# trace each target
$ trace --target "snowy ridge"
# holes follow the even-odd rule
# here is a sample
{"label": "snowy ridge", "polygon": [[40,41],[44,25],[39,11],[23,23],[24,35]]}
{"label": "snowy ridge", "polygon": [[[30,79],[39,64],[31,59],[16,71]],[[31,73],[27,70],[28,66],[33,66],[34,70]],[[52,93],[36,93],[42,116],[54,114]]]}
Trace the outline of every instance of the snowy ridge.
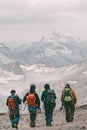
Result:
{"label": "snowy ridge", "polygon": [[[9,57],[15,61],[19,62],[23,64],[33,65],[34,64],[45,64],[47,66],[54,66],[58,67],[70,65],[74,64],[87,59],[87,41],[83,41],[79,38],[72,36],[73,37],[69,36],[62,35],[56,32],[53,32],[49,37],[45,37],[43,36],[39,41],[26,43],[27,42],[20,44],[20,46],[11,48],[8,46],[7,48],[6,46],[5,44],[0,44],[1,45],[3,45],[3,47],[1,47],[0,52],[1,53],[8,57]],[[18,41],[13,42],[16,44],[17,42]],[[6,53],[6,48],[7,50],[7,52]]]}
{"label": "snowy ridge", "polygon": [[26,66],[21,65],[21,68],[27,71],[32,71],[38,73],[47,73],[52,72],[57,70],[57,68],[51,67],[46,67],[46,66],[42,64],[38,64],[38,65],[35,64],[28,67],[24,67]]}
{"label": "snowy ridge", "polygon": [[10,81],[15,80],[19,80],[24,76],[22,75],[18,75],[18,76],[10,72],[8,72],[1,69],[3,68],[0,68],[0,83],[8,83]]}

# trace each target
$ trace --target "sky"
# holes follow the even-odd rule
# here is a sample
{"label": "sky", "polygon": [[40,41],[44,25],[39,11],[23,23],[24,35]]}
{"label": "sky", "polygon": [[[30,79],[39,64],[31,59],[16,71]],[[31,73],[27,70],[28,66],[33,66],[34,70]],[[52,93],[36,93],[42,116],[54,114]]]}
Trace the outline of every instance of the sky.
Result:
{"label": "sky", "polygon": [[75,36],[79,37],[82,39],[86,40],[87,38],[87,0],[0,0],[0,42],[9,41],[32,41],[39,40],[42,36],[46,36],[50,35],[55,31],[60,34]]}

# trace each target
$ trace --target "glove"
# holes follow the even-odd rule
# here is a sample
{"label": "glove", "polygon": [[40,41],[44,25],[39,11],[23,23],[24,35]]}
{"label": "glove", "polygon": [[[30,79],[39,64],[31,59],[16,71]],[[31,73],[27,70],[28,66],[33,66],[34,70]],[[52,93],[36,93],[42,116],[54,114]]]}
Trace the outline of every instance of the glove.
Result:
{"label": "glove", "polygon": [[60,107],[60,110],[64,109],[62,108],[64,107]]}

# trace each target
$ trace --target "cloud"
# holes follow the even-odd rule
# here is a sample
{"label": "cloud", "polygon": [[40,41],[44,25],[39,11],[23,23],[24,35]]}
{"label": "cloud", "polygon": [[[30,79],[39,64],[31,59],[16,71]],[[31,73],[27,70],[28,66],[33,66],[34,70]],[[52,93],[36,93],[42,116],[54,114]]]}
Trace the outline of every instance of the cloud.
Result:
{"label": "cloud", "polygon": [[[15,33],[16,31],[16,29],[21,31],[22,29],[33,28],[30,30],[34,31],[34,27],[35,28],[38,30],[40,30],[40,33],[46,31],[58,29],[61,32],[65,32],[65,31],[78,33],[77,31],[77,27],[80,28],[80,26],[82,31],[83,29],[83,36],[85,31],[85,35],[86,33],[87,24],[86,26],[87,18],[86,19],[87,14],[87,0],[4,0],[0,1],[0,29],[5,31],[6,28],[6,32],[10,30],[8,28],[12,29],[11,30],[15,28]],[[28,30],[24,31],[27,33]],[[31,33],[33,34],[33,32]],[[38,29],[37,28],[38,26]],[[3,33],[4,35],[4,32]]]}
{"label": "cloud", "polygon": [[81,1],[83,0],[60,0],[52,0],[48,1],[44,0],[32,0],[32,2],[29,2],[29,0],[4,0],[0,2],[0,23],[8,24],[14,23],[19,24],[20,22],[23,23],[35,23],[40,22],[44,23],[48,22],[53,23],[57,22],[64,17],[64,18],[66,17],[71,18],[72,15],[73,19],[75,16],[79,14],[80,15],[85,15],[86,12],[87,14],[87,7],[86,9],[87,2],[84,0],[84,2]]}

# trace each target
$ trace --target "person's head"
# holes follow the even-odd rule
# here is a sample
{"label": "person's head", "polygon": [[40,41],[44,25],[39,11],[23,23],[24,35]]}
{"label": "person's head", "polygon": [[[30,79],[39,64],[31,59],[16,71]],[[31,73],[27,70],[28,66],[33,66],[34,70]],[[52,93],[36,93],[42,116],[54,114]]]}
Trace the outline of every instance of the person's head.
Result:
{"label": "person's head", "polygon": [[72,88],[69,86],[71,85],[67,83],[65,86],[65,88]]}
{"label": "person's head", "polygon": [[11,93],[10,91],[11,95],[15,95],[16,91],[15,90],[11,90]]}
{"label": "person's head", "polygon": [[31,84],[30,87],[30,91],[31,93],[35,92],[36,86],[33,84]]}
{"label": "person's head", "polygon": [[45,90],[50,89],[50,85],[49,84],[45,84],[44,87]]}

